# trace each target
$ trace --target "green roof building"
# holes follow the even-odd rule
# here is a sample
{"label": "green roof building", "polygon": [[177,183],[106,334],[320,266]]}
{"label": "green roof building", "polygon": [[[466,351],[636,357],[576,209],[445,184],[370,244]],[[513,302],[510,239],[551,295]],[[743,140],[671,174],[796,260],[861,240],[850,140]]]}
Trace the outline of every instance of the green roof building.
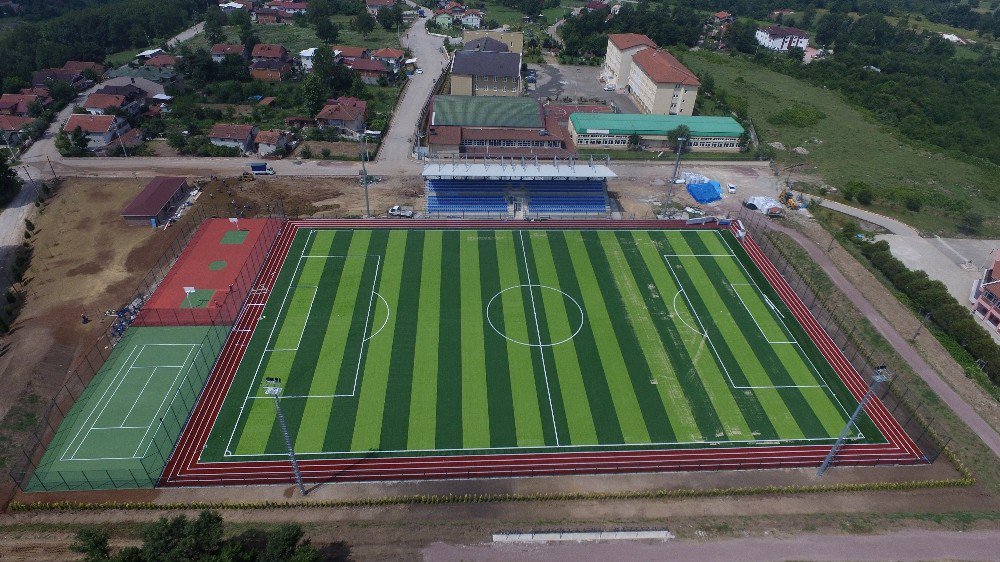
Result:
{"label": "green roof building", "polygon": [[572,113],[569,122],[569,130],[577,147],[588,148],[626,148],[631,134],[639,135],[641,146],[648,149],[666,148],[672,145],[667,133],[682,125],[687,126],[691,133],[687,146],[696,151],[740,151],[740,141],[745,129],[732,117],[640,114]]}
{"label": "green roof building", "polygon": [[488,127],[533,128],[544,129],[544,120],[542,110],[538,102],[530,98],[521,97],[467,96],[437,95],[432,99],[430,126]]}

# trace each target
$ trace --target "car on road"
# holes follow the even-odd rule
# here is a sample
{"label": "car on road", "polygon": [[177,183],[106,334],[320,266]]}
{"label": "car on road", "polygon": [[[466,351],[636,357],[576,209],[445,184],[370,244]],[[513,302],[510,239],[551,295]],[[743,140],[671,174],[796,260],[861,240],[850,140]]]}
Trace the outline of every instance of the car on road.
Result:
{"label": "car on road", "polygon": [[415,71],[416,74],[421,74],[423,73],[423,69],[418,67]]}
{"label": "car on road", "polygon": [[737,186],[731,183],[727,183],[727,188],[729,193],[734,195],[737,191]]}
{"label": "car on road", "polygon": [[388,210],[388,215],[392,217],[413,218],[414,214],[412,209],[406,208],[399,205],[395,205]]}
{"label": "car on road", "polygon": [[616,85],[612,83],[609,83],[604,86],[603,90],[606,91],[613,91],[616,89]]}

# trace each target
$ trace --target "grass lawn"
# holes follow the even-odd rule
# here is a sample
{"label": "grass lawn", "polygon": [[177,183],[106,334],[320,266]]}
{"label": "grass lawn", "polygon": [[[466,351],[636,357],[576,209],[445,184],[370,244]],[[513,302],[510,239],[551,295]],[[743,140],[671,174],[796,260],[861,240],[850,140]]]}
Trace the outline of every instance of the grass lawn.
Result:
{"label": "grass lawn", "polygon": [[[996,167],[969,163],[935,150],[916,147],[910,144],[896,131],[849,105],[836,93],[761,67],[748,60],[708,52],[687,52],[681,54],[682,61],[695,72],[709,74],[715,79],[716,85],[745,98],[753,121],[763,142],[780,141],[789,150],[777,152],[776,159],[782,167],[798,163],[808,164],[800,171],[818,174],[827,183],[838,188],[853,180],[866,182],[874,188],[877,198],[871,209],[898,218],[926,232],[953,233],[964,208],[977,211],[987,218],[983,228],[983,235],[997,234],[1000,230],[995,203],[981,197],[984,187],[1000,181],[1000,173]],[[773,125],[768,118],[796,103],[820,110],[826,116],[812,126]],[[889,200],[885,193],[920,193],[925,203],[923,210],[915,213]],[[809,155],[797,155],[790,150],[800,146],[808,149]]]}
{"label": "grass lawn", "polygon": [[[302,50],[324,44],[316,35],[313,27],[301,27],[294,25],[255,25],[255,29],[262,43],[282,44],[292,55],[296,55]],[[337,15],[332,18],[340,30],[336,44],[365,47],[371,49],[386,47],[399,47],[400,43],[395,31],[387,31],[378,25],[365,39],[349,27],[352,16]],[[183,43],[192,49],[209,48],[206,36],[202,33]],[[237,28],[231,26],[223,27],[227,42],[239,43]]]}
{"label": "grass lawn", "polygon": [[[379,456],[525,451],[698,448],[722,444],[831,443],[840,432],[855,401],[731,234],[718,231],[443,231],[301,229],[297,233],[202,454],[201,461],[278,459],[287,454],[272,399],[266,394],[264,376],[282,379],[281,406],[298,456],[313,459],[358,455]],[[851,440],[883,442],[882,434],[865,418]]]}

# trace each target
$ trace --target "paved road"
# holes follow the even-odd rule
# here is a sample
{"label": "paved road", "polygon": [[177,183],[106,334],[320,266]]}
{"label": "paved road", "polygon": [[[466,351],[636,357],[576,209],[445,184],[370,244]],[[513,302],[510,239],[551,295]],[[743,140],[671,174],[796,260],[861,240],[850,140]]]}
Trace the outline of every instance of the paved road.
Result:
{"label": "paved road", "polygon": [[186,41],[203,32],[204,28],[205,22],[200,22],[183,31],[167,41],[167,46],[171,48],[182,42]]}
{"label": "paved road", "polygon": [[796,240],[816,263],[822,267],[836,287],[842,291],[852,303],[872,324],[875,328],[913,369],[957,416],[976,433],[995,455],[1000,456],[1000,434],[985,420],[954,390],[940,376],[923,358],[894,328],[879,312],[876,306],[867,300],[861,293],[838,269],[822,248],[794,229],[784,227],[773,221],[761,221],[760,224],[783,233]]}
{"label": "paved road", "polygon": [[741,560],[769,561],[790,560],[846,560],[869,561],[889,560],[910,561],[935,559],[1000,560],[997,546],[1000,542],[1000,531],[926,531],[915,529],[878,535],[804,535],[776,538],[746,538],[711,540],[669,540],[661,542],[636,542],[614,541],[595,543],[553,543],[541,545],[517,545],[501,544],[457,545],[434,543],[423,550],[423,559],[446,561],[473,560],[505,561],[510,560],[543,560],[577,562],[596,560],[698,560],[703,562]]}

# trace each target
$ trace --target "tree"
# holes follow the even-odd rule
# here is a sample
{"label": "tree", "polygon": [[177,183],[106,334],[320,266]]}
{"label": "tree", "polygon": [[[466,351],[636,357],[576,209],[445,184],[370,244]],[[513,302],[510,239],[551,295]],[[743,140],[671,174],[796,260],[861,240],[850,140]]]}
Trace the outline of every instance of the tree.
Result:
{"label": "tree", "polygon": [[958,229],[962,232],[968,234],[974,234],[978,233],[984,220],[982,215],[974,211],[967,211],[963,215],[959,224],[958,225]]}
{"label": "tree", "polygon": [[691,136],[691,132],[688,126],[684,125],[680,125],[668,132],[668,137],[675,148],[677,147],[680,142],[679,139],[683,138],[689,141]]}
{"label": "tree", "polygon": [[204,31],[207,39],[210,44],[222,43],[225,39],[225,35],[223,31],[223,26],[226,21],[226,16],[213,1],[208,7],[206,11]]}
{"label": "tree", "polygon": [[311,114],[317,113],[322,107],[329,94],[328,88],[317,74],[311,73],[302,81],[302,93],[305,104]]}
{"label": "tree", "polygon": [[789,59],[798,62],[803,62],[805,54],[805,51],[801,47],[795,46],[789,48],[786,53]]}
{"label": "tree", "polygon": [[5,152],[0,155],[0,205],[4,205],[13,199],[20,190],[22,183],[20,178],[9,164],[7,160],[8,156]]}
{"label": "tree", "polygon": [[75,542],[70,547],[72,551],[82,554],[84,556],[83,560],[87,562],[102,562],[110,560],[110,552],[109,541],[110,535],[107,530],[103,529],[89,528],[83,528],[77,533]]}
{"label": "tree", "polygon": [[376,18],[379,24],[387,31],[392,31],[396,29],[398,25],[402,25],[402,8],[398,3],[391,8],[383,8],[378,10],[376,14]]}
{"label": "tree", "polygon": [[754,23],[748,20],[741,19],[732,23],[724,36],[724,40],[732,50],[745,53],[753,53],[757,51],[758,45],[755,35],[756,31],[756,27]]}
{"label": "tree", "polygon": [[365,12],[356,16],[352,21],[352,28],[359,33],[362,37],[366,37],[374,30],[376,23],[375,19],[371,15]]}
{"label": "tree", "polygon": [[628,147],[631,149],[638,150],[641,140],[641,136],[636,133],[632,133],[628,138]]}
{"label": "tree", "polygon": [[335,43],[339,34],[339,28],[327,17],[317,20],[315,24],[315,30],[317,37],[326,43]]}

